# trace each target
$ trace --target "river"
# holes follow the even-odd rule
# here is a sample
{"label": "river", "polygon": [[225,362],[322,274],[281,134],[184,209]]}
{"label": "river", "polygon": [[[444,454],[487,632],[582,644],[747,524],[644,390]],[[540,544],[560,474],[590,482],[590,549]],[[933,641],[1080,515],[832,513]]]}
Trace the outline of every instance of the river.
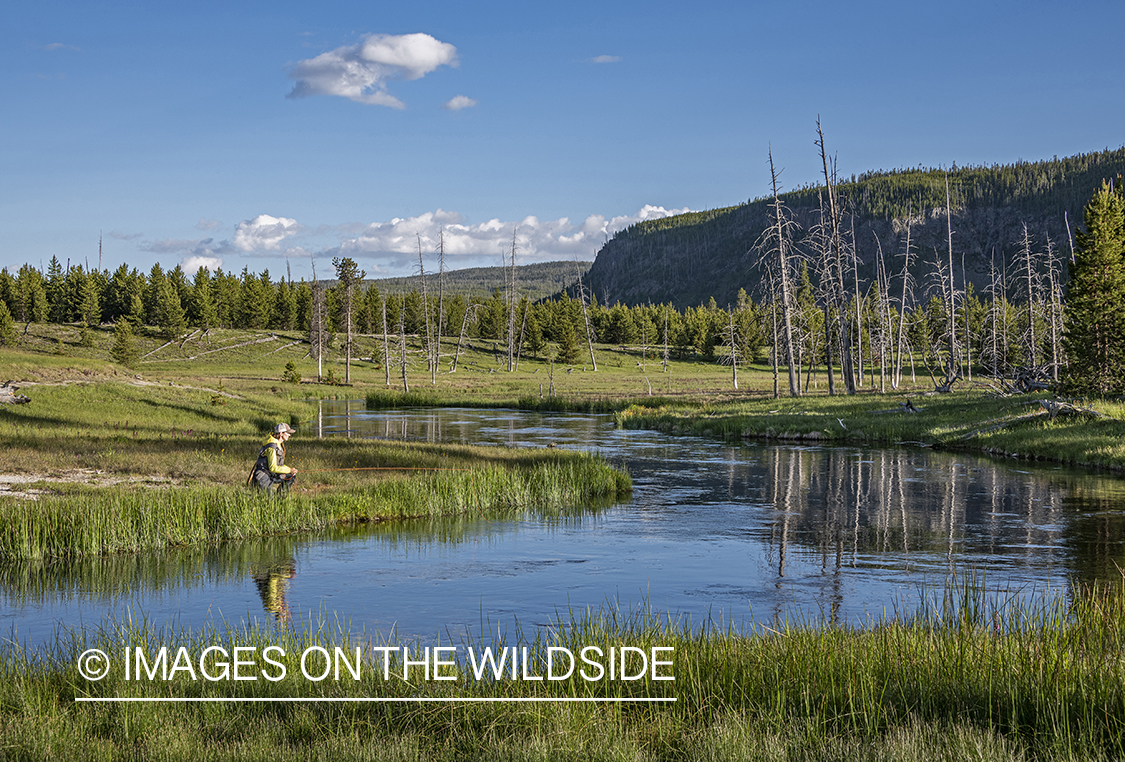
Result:
{"label": "river", "polygon": [[366,411],[361,401],[324,402],[316,418],[300,427],[289,448],[296,455],[303,437],[352,436],[526,447],[556,447],[594,451],[633,475],[633,497],[611,505],[579,506],[568,516],[501,521],[469,517],[373,525],[155,554],[0,567],[0,625],[23,643],[52,642],[61,628],[99,627],[133,618],[159,629],[320,620],[377,638],[431,642],[548,626],[570,610],[647,608],[676,620],[741,626],[783,618],[857,623],[895,611],[912,612],[925,597],[940,597],[948,584],[972,580],[998,598],[1032,599],[1054,592],[1069,594],[1077,583],[1121,577],[1116,564],[1125,564],[1125,481],[1056,467],[915,449],[844,446],[741,444],[615,428],[611,416],[466,409]]}

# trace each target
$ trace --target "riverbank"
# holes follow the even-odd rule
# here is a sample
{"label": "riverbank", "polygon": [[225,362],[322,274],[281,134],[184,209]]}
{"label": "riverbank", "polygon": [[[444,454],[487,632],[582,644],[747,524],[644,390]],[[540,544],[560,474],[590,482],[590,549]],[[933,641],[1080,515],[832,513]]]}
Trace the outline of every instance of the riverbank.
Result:
{"label": "riverbank", "polygon": [[1055,405],[1060,401],[1048,394],[999,396],[989,390],[973,389],[940,394],[910,393],[815,396],[777,399],[746,395],[736,398],[682,398],[612,395],[581,399],[527,397],[505,401],[470,399],[429,391],[408,394],[378,390],[366,396],[368,409],[438,406],[499,407],[546,411],[612,413],[619,427],[657,430],[668,434],[706,436],[730,441],[749,440],[801,442],[832,442],[877,445],[910,445],[981,453],[995,457],[1042,461],[1125,474],[1125,404],[1114,400],[1067,400],[1061,413]]}
{"label": "riverbank", "polygon": [[302,472],[289,497],[269,498],[249,492],[244,483],[265,434],[278,420],[296,424],[314,415],[310,402],[277,396],[266,390],[232,392],[217,388],[101,380],[95,383],[36,385],[33,404],[6,407],[0,429],[6,445],[0,452],[0,561],[154,551],[169,547],[317,529],[334,524],[465,513],[489,517],[558,512],[579,504],[609,500],[632,490],[629,478],[597,458],[574,452],[388,442],[340,437],[318,439],[299,429],[289,444],[287,462]]}
{"label": "riverbank", "polygon": [[[1125,670],[1119,654],[1125,638],[1125,606],[1121,585],[1081,589],[1071,602],[1057,596],[1033,607],[989,603],[983,591],[970,586],[941,593],[922,611],[856,629],[809,621],[778,622],[746,634],[665,621],[651,612],[572,612],[528,642],[450,644],[436,673],[417,665],[405,673],[400,643],[369,643],[361,636],[314,622],[308,630],[230,629],[190,633],[154,631],[142,625],[120,623],[60,636],[54,647],[33,654],[8,643],[0,660],[0,734],[7,753],[19,758],[131,759],[136,758],[249,759],[526,759],[687,760],[743,758],[778,759],[986,759],[995,760],[1114,759],[1125,753]],[[528,660],[517,671],[480,669],[473,660],[487,647],[527,649]],[[107,677],[94,682],[79,674],[79,657],[91,647],[109,656]],[[625,673],[608,674],[608,648],[630,647]],[[568,670],[564,654],[583,654],[586,675]],[[327,666],[338,645],[347,661],[336,673]],[[236,645],[243,663],[240,682],[231,676]],[[410,659],[435,661],[437,653],[409,650]],[[129,648],[133,673],[127,679],[121,659]],[[137,673],[136,648],[144,651],[144,672]],[[168,648],[162,668],[157,660],[160,647]],[[132,699],[87,704],[84,699]],[[384,664],[387,651],[401,655]],[[554,668],[545,663],[551,646]]]}
{"label": "riverbank", "polygon": [[1055,400],[1046,395],[997,396],[977,390],[934,395],[860,395],[849,397],[811,397],[758,400],[699,405],[669,404],[635,404],[614,413],[618,424],[626,428],[647,428],[674,434],[692,434],[727,439],[858,443],[876,445],[909,445],[978,452],[1000,457],[1045,461],[1119,473],[1125,472],[1125,404],[1106,400],[1079,400],[1076,405],[1087,411],[1052,415],[1049,405]]}

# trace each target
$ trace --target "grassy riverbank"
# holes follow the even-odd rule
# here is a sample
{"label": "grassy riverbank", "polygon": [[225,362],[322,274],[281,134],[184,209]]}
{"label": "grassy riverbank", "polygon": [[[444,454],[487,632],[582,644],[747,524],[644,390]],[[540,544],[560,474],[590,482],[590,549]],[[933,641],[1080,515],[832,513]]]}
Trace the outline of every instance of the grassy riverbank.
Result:
{"label": "grassy riverbank", "polygon": [[480,516],[511,516],[535,512],[553,513],[571,506],[615,498],[631,490],[629,479],[596,458],[572,452],[390,442],[341,437],[319,438],[306,426],[289,442],[287,462],[302,472],[289,498],[271,500],[249,493],[243,485],[265,434],[278,420],[297,424],[312,417],[316,407],[265,385],[243,382],[236,393],[220,382],[157,382],[109,376],[88,366],[90,377],[71,367],[50,371],[67,377],[26,387],[34,399],[30,405],[0,405],[0,541],[0,560],[50,558],[159,550],[163,548],[322,528],[337,523],[468,513]]}
{"label": "grassy riverbank", "polygon": [[[623,427],[656,429],[675,434],[711,436],[732,440],[747,439],[853,442],[871,444],[922,444],[939,448],[971,450],[1006,457],[1048,461],[1125,472],[1125,404],[1107,400],[1077,401],[1078,406],[1096,411],[1100,415],[1070,414],[1051,417],[1040,401],[1051,399],[1046,395],[999,396],[974,390],[929,396],[905,395],[860,395],[849,397],[808,397],[701,404],[635,404],[616,413],[617,422]],[[908,399],[917,412],[907,412],[903,405]]]}
{"label": "grassy riverbank", "polygon": [[[392,663],[389,680],[364,638],[314,625],[310,631],[236,630],[171,634],[128,624],[63,636],[46,652],[28,653],[8,644],[0,661],[0,740],[12,758],[50,758],[64,753],[77,759],[260,759],[593,759],[597,760],[818,759],[1115,759],[1125,754],[1125,668],[1119,655],[1125,640],[1125,607],[1120,587],[1084,589],[1069,603],[1058,596],[1036,606],[989,606],[982,591],[969,587],[913,615],[854,629],[814,622],[780,623],[745,635],[666,622],[648,613],[622,615],[612,611],[566,616],[544,636],[526,644],[532,657],[528,671],[477,680],[466,658],[466,647],[502,644],[457,644],[461,665],[441,669],[449,682],[423,678],[419,666],[403,680],[401,660]],[[121,663],[123,648],[143,646],[150,662],[161,646],[169,646],[169,667],[181,645],[195,665],[205,648],[246,646],[253,681],[210,681],[181,668],[170,680],[125,680]],[[546,674],[543,657],[549,645],[578,654],[587,646],[608,647],[671,648],[657,655],[668,663],[635,680],[584,679],[576,672],[563,681],[523,679]],[[299,658],[311,645],[331,649],[342,645],[353,664],[356,645],[367,653],[357,681],[347,670],[318,682],[302,677]],[[76,697],[333,699],[327,703],[81,703]],[[118,661],[105,679],[91,683],[77,673],[78,655],[93,646]],[[676,698],[675,703],[526,703],[529,698]],[[287,668],[281,680],[260,655],[272,644],[283,649],[272,656]],[[338,702],[348,697],[406,700],[402,703]],[[310,675],[324,670],[323,656],[314,655]],[[440,703],[448,699],[484,699],[494,703]],[[214,676],[221,670],[212,657],[207,669]]]}
{"label": "grassy riverbank", "polygon": [[159,551],[174,546],[206,544],[298,531],[317,530],[334,524],[432,516],[466,514],[490,517],[510,517],[528,513],[555,513],[572,507],[627,494],[632,488],[628,477],[600,460],[581,453],[554,451],[506,452],[498,456],[493,448],[444,447],[403,448],[404,453],[436,456],[446,470],[375,477],[373,484],[319,492],[309,491],[271,497],[232,487],[185,487],[154,490],[77,488],[70,494],[43,497],[35,501],[13,498],[0,501],[0,561]]}

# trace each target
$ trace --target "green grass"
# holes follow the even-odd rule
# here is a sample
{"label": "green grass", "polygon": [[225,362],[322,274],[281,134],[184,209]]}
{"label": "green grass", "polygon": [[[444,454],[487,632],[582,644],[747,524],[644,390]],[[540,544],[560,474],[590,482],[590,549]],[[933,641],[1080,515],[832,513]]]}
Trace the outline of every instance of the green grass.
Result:
{"label": "green grass", "polygon": [[[48,758],[65,750],[81,759],[167,758],[220,759],[604,759],[608,760],[787,759],[1116,759],[1125,754],[1125,599],[1121,585],[1080,588],[1071,600],[1052,595],[1037,604],[1003,602],[971,584],[950,590],[919,611],[856,628],[815,621],[783,621],[745,633],[666,620],[646,610],[568,612],[536,637],[454,644],[463,658],[468,647],[526,646],[532,656],[531,675],[544,674],[542,657],[549,645],[578,653],[586,646],[665,647],[674,681],[583,680],[577,673],[565,680],[474,679],[467,664],[446,670],[454,681],[403,680],[399,662],[384,680],[381,657],[371,657],[357,682],[348,675],[315,683],[301,677],[298,655],[311,646],[368,649],[368,638],[320,619],[303,629],[215,628],[199,632],[159,631],[134,621],[110,623],[99,630],[60,633],[55,644],[36,652],[8,642],[0,655],[0,741],[14,758]],[[286,677],[279,681],[192,680],[185,671],[166,681],[125,681],[120,666],[101,682],[88,682],[77,673],[77,656],[95,646],[119,660],[125,647],[143,646],[151,656],[162,646],[197,656],[208,646],[283,648]],[[622,704],[526,703],[255,703],[91,704],[74,702],[77,696],[126,697],[472,698],[675,697],[675,703]]]}
{"label": "green grass", "polygon": [[[595,457],[581,453],[551,450],[506,453],[493,463],[495,448],[458,448],[464,460],[445,459],[447,470],[379,478],[370,485],[339,490],[271,497],[240,488],[191,487],[155,490],[81,488],[67,495],[31,500],[8,498],[0,502],[0,561],[22,560],[161,551],[171,547],[210,544],[290,532],[315,530],[342,523],[463,514],[508,518],[529,513],[553,513],[626,494],[632,487],[628,477]],[[481,457],[468,457],[475,449]]]}

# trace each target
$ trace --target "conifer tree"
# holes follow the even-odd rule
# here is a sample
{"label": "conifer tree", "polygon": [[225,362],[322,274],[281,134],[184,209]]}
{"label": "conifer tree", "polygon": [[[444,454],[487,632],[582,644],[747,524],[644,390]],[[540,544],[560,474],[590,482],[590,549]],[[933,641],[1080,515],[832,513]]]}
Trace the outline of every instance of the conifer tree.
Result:
{"label": "conifer tree", "polygon": [[113,360],[127,367],[134,367],[139,357],[139,353],[136,347],[132,324],[128,318],[123,316],[118,319],[114,331],[114,343],[111,349],[111,356]]}
{"label": "conifer tree", "polygon": [[14,319],[5,301],[0,298],[0,345],[7,346],[13,346],[17,343],[18,337]]}
{"label": "conifer tree", "polygon": [[1116,188],[1104,182],[1086,206],[1084,214],[1085,230],[1078,231],[1074,261],[1070,266],[1064,341],[1070,361],[1064,384],[1070,392],[1113,394],[1125,391],[1125,310],[1120,309],[1125,300],[1125,195],[1120,184]]}

